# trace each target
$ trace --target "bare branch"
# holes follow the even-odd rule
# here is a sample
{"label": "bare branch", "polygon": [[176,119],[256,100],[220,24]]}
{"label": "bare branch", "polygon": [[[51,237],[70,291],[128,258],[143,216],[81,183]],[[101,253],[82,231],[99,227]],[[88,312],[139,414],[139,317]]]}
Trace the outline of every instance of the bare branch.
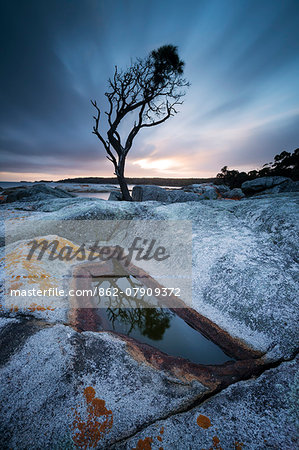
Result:
{"label": "bare branch", "polygon": [[[124,177],[125,160],[137,134],[142,128],[151,127],[161,124],[177,113],[177,107],[183,103],[181,99],[185,94],[184,89],[190,85],[182,76],[184,63],[178,56],[176,47],[171,45],[165,45],[154,51],[145,59],[136,59],[127,70],[119,70],[116,65],[113,77],[108,80],[108,90],[105,94],[108,101],[108,110],[105,111],[108,127],[106,141],[99,130],[100,112],[96,102],[92,102],[98,113],[94,116],[95,122],[93,133],[99,138],[107,153],[107,158],[113,162],[124,199],[131,199]],[[135,121],[124,141],[124,147],[121,143],[123,137],[119,131],[119,125],[132,116]]]}
{"label": "bare branch", "polygon": [[93,127],[93,131],[92,133],[97,135],[97,136],[101,141],[107,151],[108,146],[107,142],[105,140],[102,136],[99,131],[99,122],[101,113],[99,108],[97,105],[96,101],[93,101],[91,100],[92,105],[96,108],[97,112],[97,116],[93,116],[93,117],[95,120],[95,124]]}
{"label": "bare branch", "polygon": [[172,107],[167,104],[166,106],[167,108],[167,113],[162,119],[150,122],[151,123],[145,123],[140,126],[140,128],[149,127],[155,126],[160,124],[166,121],[172,114]]}
{"label": "bare branch", "polygon": [[97,112],[97,116],[92,116],[95,120],[95,126],[93,126],[93,131],[92,133],[96,135],[99,138],[103,145],[106,151],[110,157],[108,157],[113,163],[115,167],[117,166],[117,162],[115,157],[111,151],[110,148],[110,143],[104,139],[102,135],[100,133],[98,127],[99,129],[100,111],[100,110],[96,102],[91,100],[92,105],[96,108]]}

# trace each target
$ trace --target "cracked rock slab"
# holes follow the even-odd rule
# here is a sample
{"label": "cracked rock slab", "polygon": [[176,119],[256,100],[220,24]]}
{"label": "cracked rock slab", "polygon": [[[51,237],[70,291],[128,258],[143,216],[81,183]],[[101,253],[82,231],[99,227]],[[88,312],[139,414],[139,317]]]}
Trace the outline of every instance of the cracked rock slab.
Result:
{"label": "cracked rock slab", "polygon": [[[134,448],[151,448],[157,450],[161,447],[165,450],[224,449],[231,449],[242,450],[242,448],[251,450],[268,448],[290,450],[297,448],[298,410],[298,363],[299,359],[289,362],[285,362],[276,368],[266,371],[258,378],[236,383],[187,412],[180,414],[175,414],[166,420],[159,421],[144,430],[125,442],[120,442],[112,448],[127,450]],[[145,443],[150,443],[152,447],[145,447]]]}
{"label": "cracked rock slab", "polygon": [[[100,448],[107,448],[115,442],[136,433],[139,429],[154,421],[190,404],[207,390],[203,385],[196,381],[184,383],[133,359],[127,351],[125,342],[106,333],[97,333],[87,332],[79,334],[69,327],[62,325],[44,327],[22,341],[22,345],[16,345],[16,350],[11,352],[0,371],[1,389],[0,395],[1,411],[0,425],[1,435],[1,448],[25,449],[54,448],[74,448],[74,444],[83,439],[83,444]],[[102,432],[98,431],[103,423],[110,427],[102,426]],[[80,426],[85,432],[80,436]]]}

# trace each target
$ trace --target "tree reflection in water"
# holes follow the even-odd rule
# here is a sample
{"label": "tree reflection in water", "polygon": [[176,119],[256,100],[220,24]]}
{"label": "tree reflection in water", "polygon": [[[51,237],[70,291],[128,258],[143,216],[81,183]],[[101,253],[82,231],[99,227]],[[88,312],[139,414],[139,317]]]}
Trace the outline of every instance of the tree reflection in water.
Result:
{"label": "tree reflection in water", "polygon": [[133,277],[128,276],[126,277],[98,279],[95,285],[98,289],[102,287],[106,291],[109,287],[112,291],[116,287],[118,295],[106,295],[99,298],[99,306],[106,306],[106,316],[111,325],[113,330],[117,330],[119,324],[126,328],[126,334],[129,335],[134,329],[143,335],[153,340],[162,340],[165,330],[169,328],[171,319],[173,315],[169,310],[152,306],[154,298],[141,295],[139,290],[137,296],[125,294],[126,288],[131,288],[131,292],[134,293],[133,288],[139,288],[145,286]]}
{"label": "tree reflection in water", "polygon": [[115,330],[115,321],[119,321],[128,326],[128,331],[125,333],[129,336],[133,329],[138,329],[141,334],[148,337],[153,340],[162,340],[165,330],[170,327],[171,312],[156,308],[133,308],[129,309],[121,308],[107,308],[107,315],[112,325]]}

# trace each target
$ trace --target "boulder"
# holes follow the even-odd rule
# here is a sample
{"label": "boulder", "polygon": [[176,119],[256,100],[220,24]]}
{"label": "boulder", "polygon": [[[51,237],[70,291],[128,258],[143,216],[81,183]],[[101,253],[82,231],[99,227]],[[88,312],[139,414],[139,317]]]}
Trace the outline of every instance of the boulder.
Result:
{"label": "boulder", "polygon": [[185,192],[192,192],[198,194],[200,197],[200,199],[206,199],[213,200],[218,198],[219,197],[216,186],[212,184],[208,184],[204,183],[202,184],[196,184],[190,185],[184,188],[183,188]]}
{"label": "boulder", "polygon": [[225,185],[217,185],[216,187],[221,196],[226,197],[229,195],[230,191],[230,190],[229,186]]}
{"label": "boulder", "polygon": [[195,201],[199,201],[199,196],[194,193],[184,192],[180,190],[169,190],[169,191],[157,186],[145,185],[138,186],[134,186],[132,191],[132,195],[133,201],[139,202],[144,201],[155,201],[172,203],[181,202]]}
{"label": "boulder", "polygon": [[261,192],[256,194],[256,195],[261,194],[274,194],[282,192],[299,192],[299,181],[294,182],[294,181],[291,180],[290,179],[288,183],[284,183],[265,190]]}
{"label": "boulder", "polygon": [[293,181],[289,178],[280,176],[274,176],[272,177],[265,177],[257,178],[253,180],[245,181],[241,187],[245,194],[251,195],[260,192],[269,193],[290,192],[294,192],[299,191],[299,183]]}
{"label": "boulder", "polygon": [[[82,193],[80,192],[89,193],[102,193],[116,191],[120,191],[119,187],[115,186],[116,185],[102,184],[96,184],[88,183],[90,184],[68,183],[55,183],[56,187],[62,187],[64,191]],[[52,184],[53,188],[54,184]]]}
{"label": "boulder", "polygon": [[198,194],[200,200],[211,200],[222,199],[222,198],[239,200],[244,197],[244,194],[240,188],[231,189],[225,185],[217,185],[204,183],[202,184],[194,184],[183,188],[185,192],[192,192]]}
{"label": "boulder", "polygon": [[242,190],[243,189],[237,188],[235,188],[228,191],[227,195],[224,195],[224,197],[231,199],[239,200],[245,197],[245,195]]}
{"label": "boulder", "polygon": [[190,192],[184,192],[180,190],[171,190],[173,191],[168,191],[168,196],[169,200],[168,201],[172,203],[177,202],[181,202],[198,201],[200,200],[200,196],[199,198],[198,194]]}
{"label": "boulder", "polygon": [[215,200],[219,197],[216,186],[212,185],[204,185],[196,191],[200,196],[200,197],[203,201],[204,199],[209,200]]}
{"label": "boulder", "polygon": [[119,192],[111,191],[108,200],[111,201],[120,201],[122,200],[122,196],[121,192]]}
{"label": "boulder", "polygon": [[5,189],[2,193],[5,202],[8,203],[19,201],[35,201],[44,200],[50,198],[64,198],[75,197],[75,195],[66,192],[59,188],[52,188],[44,184],[36,184],[36,185],[25,187],[24,186]]}
{"label": "boulder", "polygon": [[168,195],[167,191],[162,188],[157,186],[147,185],[141,185],[137,186],[134,186],[132,191],[132,195],[133,201],[138,201],[136,202],[145,201],[151,201],[151,200],[163,202],[167,202],[168,200]]}

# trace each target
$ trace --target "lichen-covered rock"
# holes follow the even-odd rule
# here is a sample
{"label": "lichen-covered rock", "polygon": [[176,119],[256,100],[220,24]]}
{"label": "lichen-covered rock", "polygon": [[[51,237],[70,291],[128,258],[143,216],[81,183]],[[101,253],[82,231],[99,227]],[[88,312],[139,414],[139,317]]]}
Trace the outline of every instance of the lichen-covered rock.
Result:
{"label": "lichen-covered rock", "polygon": [[245,195],[242,190],[243,189],[237,188],[236,188],[229,190],[229,191],[226,198],[235,199],[235,200],[239,200],[245,197]]}
{"label": "lichen-covered rock", "polygon": [[269,195],[278,193],[283,192],[299,192],[299,181],[295,181],[290,180],[289,182],[284,184],[284,183],[277,185],[273,187],[254,194],[255,196],[262,195]]}
{"label": "lichen-covered rock", "polygon": [[184,191],[188,192],[192,192],[198,194],[200,200],[208,200],[225,199],[229,199],[240,200],[245,196],[241,189],[239,188],[230,189],[227,185],[217,185],[204,183],[202,184],[195,184],[184,187]]}
{"label": "lichen-covered rock", "polygon": [[[129,352],[126,342],[107,333],[76,332],[70,327],[56,322],[68,323],[67,304],[64,299],[56,311],[47,310],[46,305],[31,306],[31,311],[1,311],[0,337],[4,343],[0,348],[0,402],[2,406],[0,420],[2,448],[112,448],[142,448],[151,445],[152,449],[235,448],[297,448],[294,429],[295,411],[295,362],[286,362],[256,378],[236,383],[195,408],[207,391],[206,387],[194,380],[177,378],[153,367],[137,353]],[[23,234],[36,226],[35,218],[41,223],[39,230],[43,236],[51,220],[78,220],[78,230],[86,233],[86,225],[79,219],[127,219],[133,228],[135,219],[160,221],[189,220],[192,224],[193,239],[192,306],[228,333],[265,354],[265,360],[279,364],[280,360],[293,357],[298,346],[297,318],[298,304],[298,224],[299,198],[297,193],[282,193],[236,202],[232,200],[166,204],[155,202],[108,202],[100,200],[63,198],[14,203],[18,210],[9,205],[1,206],[7,220],[20,223]],[[14,277],[16,267],[22,276],[28,276],[17,233],[13,233],[13,243],[6,250],[12,264],[4,269],[5,259],[0,259],[1,272],[10,276],[12,284],[21,280]],[[46,266],[33,268],[42,283],[55,282],[47,278]],[[123,236],[115,232],[115,239]],[[57,310],[64,312],[55,317]]]}
{"label": "lichen-covered rock", "polygon": [[139,202],[144,201],[155,201],[172,203],[176,202],[180,202],[199,201],[199,196],[194,193],[184,192],[180,190],[167,190],[157,186],[145,186],[134,186],[132,191],[132,195],[133,201]]}
{"label": "lichen-covered rock", "polygon": [[220,185],[222,184],[216,186],[216,187],[218,191],[221,195],[222,196],[226,199],[230,192],[230,190],[229,186],[225,185]]}
{"label": "lichen-covered rock", "polygon": [[[106,219],[110,220],[121,219],[132,221],[139,220],[191,220],[193,232],[193,242],[192,307],[230,333],[255,349],[266,353],[268,358],[273,360],[292,356],[297,347],[298,338],[297,321],[299,281],[298,276],[299,231],[298,226],[299,196],[295,193],[282,193],[261,198],[252,198],[237,202],[232,200],[203,202],[162,204],[157,202],[108,202],[101,200],[73,199],[56,199],[38,206],[49,213],[37,212],[22,219],[22,233],[32,229],[36,215],[38,219],[45,217],[50,220]],[[39,221],[41,237],[49,234],[48,220]],[[84,233],[86,225],[78,223],[78,229]],[[13,234],[17,240],[17,231]]]}
{"label": "lichen-covered rock", "polygon": [[162,188],[157,186],[147,185],[139,185],[133,187],[132,194],[133,201],[139,202],[144,201],[151,201],[151,200],[163,202],[167,202],[168,200],[168,194],[166,190]]}
{"label": "lichen-covered rock", "polygon": [[198,202],[199,200],[208,199],[216,199],[218,196],[217,192],[211,186],[207,186],[204,190],[200,192],[196,190],[187,190],[189,189],[179,190],[180,189],[167,190],[157,186],[134,186],[132,193],[133,200],[137,202],[146,201],[155,201],[171,203],[177,203],[194,201]]}
{"label": "lichen-covered rock", "polygon": [[122,194],[119,192],[117,192],[111,191],[108,200],[111,201],[118,201],[122,200]]}
{"label": "lichen-covered rock", "polygon": [[265,177],[257,178],[253,180],[249,180],[244,182],[241,187],[245,194],[251,195],[256,193],[263,192],[269,194],[273,193],[286,192],[295,192],[299,191],[299,183],[293,181],[289,178],[280,176],[272,176],[274,177],[268,176],[270,177]]}
{"label": "lichen-covered rock", "polygon": [[188,192],[192,192],[198,194],[199,198],[202,200],[214,200],[218,198],[219,198],[219,194],[215,185],[211,184],[204,183],[202,184],[195,184],[184,187],[184,191]]}
{"label": "lichen-covered rock", "polygon": [[[4,256],[0,262],[3,279],[2,280],[5,291],[2,295],[2,299],[0,303],[0,312],[7,314],[9,312],[17,316],[25,314],[34,316],[52,322],[66,322],[68,313],[71,305],[66,291],[63,295],[58,295],[58,292],[65,288],[65,284],[71,278],[70,269],[76,262],[66,259],[63,261],[56,259],[54,264],[50,262],[48,258],[54,248],[50,245],[46,250],[43,258],[39,259],[39,251],[33,253],[29,260],[28,256],[30,248],[29,240],[18,241],[6,246]],[[45,240],[49,242],[58,242],[56,253],[57,255],[64,246],[76,250],[77,248],[73,243],[59,236],[53,235],[36,240],[41,243]],[[40,290],[46,294],[34,295],[34,291]]]}
{"label": "lichen-covered rock", "polygon": [[32,186],[26,187],[23,186],[6,189],[2,192],[2,196],[5,197],[5,202],[8,203],[19,201],[35,201],[47,199],[52,198],[65,198],[74,197],[74,195],[59,188],[52,188],[44,184],[39,183]]}
{"label": "lichen-covered rock", "polygon": [[155,211],[161,218],[168,219],[183,217],[192,221],[193,237],[193,308],[213,321],[232,335],[244,341],[249,345],[266,353],[268,358],[276,360],[282,357],[289,357],[293,355],[298,345],[297,317],[299,284],[298,274],[299,230],[299,195],[290,193],[256,199],[246,199],[241,202],[229,201],[198,202],[190,208],[183,204],[160,205]]}
{"label": "lichen-covered rock", "polygon": [[[297,408],[298,394],[298,360],[281,364],[278,368],[267,371],[256,379],[239,382],[207,400],[201,405],[181,414],[175,414],[163,421],[157,421],[129,440],[113,447],[115,449],[149,448],[156,450],[162,447],[166,450],[175,449],[231,449],[240,450],[244,449],[257,450],[269,448],[292,450],[298,447],[298,435],[297,431],[298,423]],[[151,442],[151,447],[145,447],[146,442]]]}
{"label": "lichen-covered rock", "polygon": [[83,183],[70,183],[62,182],[58,183],[53,182],[49,183],[51,187],[55,187],[63,189],[63,190],[68,192],[85,193],[100,193],[116,191],[118,192],[120,191],[119,187],[116,186],[111,184],[105,184]]}
{"label": "lichen-covered rock", "polygon": [[188,192],[184,192],[180,190],[169,190],[171,191],[167,191],[168,195],[168,202],[174,203],[178,202],[188,202],[192,201],[193,202],[197,202],[200,200],[199,196],[195,193]]}
{"label": "lichen-covered rock", "polygon": [[42,322],[32,322],[23,318],[20,323],[5,326],[12,342],[8,353],[4,353],[5,359],[0,358],[1,448],[29,448],[33,449],[48,448],[108,448],[117,441],[133,434],[140,428],[153,421],[166,416],[174,410],[186,407],[198,396],[206,392],[206,388],[198,382],[182,381],[156,370],[132,357],[127,350],[126,343],[108,333],[77,333],[72,328],[62,325],[44,327]]}

